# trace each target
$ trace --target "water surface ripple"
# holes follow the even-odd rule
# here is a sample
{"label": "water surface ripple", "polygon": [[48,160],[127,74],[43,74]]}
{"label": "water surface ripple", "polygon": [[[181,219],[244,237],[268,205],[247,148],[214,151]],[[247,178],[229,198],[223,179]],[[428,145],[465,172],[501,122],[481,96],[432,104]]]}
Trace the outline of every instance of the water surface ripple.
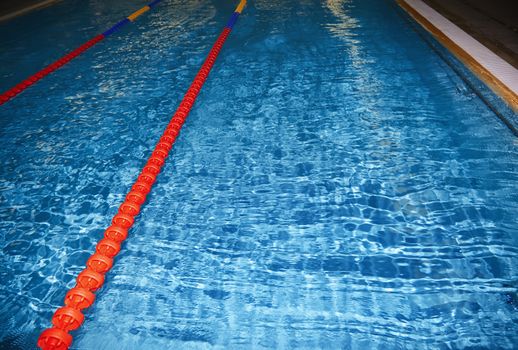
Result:
{"label": "water surface ripple", "polygon": [[[230,37],[158,181],[81,330],[75,333],[74,349],[516,349],[518,345],[518,225],[518,144],[510,132],[412,28],[389,0],[275,1],[251,1]],[[78,273],[123,198],[235,4],[211,0],[169,0],[0,108],[0,315],[0,349],[31,349]],[[0,25],[0,90],[6,89],[143,5],[143,1],[71,0]]]}

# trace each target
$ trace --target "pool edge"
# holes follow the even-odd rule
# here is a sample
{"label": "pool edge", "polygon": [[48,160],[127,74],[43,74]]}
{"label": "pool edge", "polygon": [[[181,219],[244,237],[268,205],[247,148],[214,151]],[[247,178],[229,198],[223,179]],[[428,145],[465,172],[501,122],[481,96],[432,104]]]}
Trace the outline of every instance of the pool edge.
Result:
{"label": "pool edge", "polygon": [[[498,73],[495,66],[495,61],[501,66],[505,66],[507,73],[512,72],[513,78],[516,77],[515,81],[518,81],[518,71],[495,53],[490,50],[449,20],[420,0],[396,0],[397,4],[424,28],[429,32],[444,46],[451,52],[493,91],[499,96],[511,107],[514,112],[518,113],[518,89],[509,86],[497,77]],[[454,31],[468,37],[478,44],[478,48],[469,45],[469,43],[462,42],[462,38],[450,36],[436,24],[432,23],[431,14],[443,24],[453,28]],[[486,60],[477,60],[475,51],[481,47],[489,52],[484,52]],[[410,3],[410,1],[425,7],[427,11],[420,10]],[[494,62],[488,62],[489,59]]]}
{"label": "pool edge", "polygon": [[55,4],[56,3],[63,1],[61,0],[43,0],[31,5],[28,5],[17,10],[15,10],[11,12],[4,15],[0,16],[0,23],[1,23],[26,14],[35,10],[38,10]]}

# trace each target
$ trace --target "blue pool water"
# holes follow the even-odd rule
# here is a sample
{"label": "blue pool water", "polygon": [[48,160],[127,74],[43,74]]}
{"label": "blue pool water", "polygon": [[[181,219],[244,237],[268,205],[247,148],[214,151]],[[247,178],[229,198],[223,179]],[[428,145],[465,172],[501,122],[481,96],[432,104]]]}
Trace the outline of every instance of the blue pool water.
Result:
{"label": "blue pool water", "polygon": [[[518,349],[518,140],[430,44],[391,0],[270,1],[258,0],[249,4],[226,44],[132,232],[79,332],[75,332],[74,349]],[[166,0],[161,5],[0,108],[0,349],[31,349],[81,269],[139,171],[201,63],[236,4],[213,0]],[[70,0],[0,25],[0,87],[3,91],[142,6],[144,1]]]}

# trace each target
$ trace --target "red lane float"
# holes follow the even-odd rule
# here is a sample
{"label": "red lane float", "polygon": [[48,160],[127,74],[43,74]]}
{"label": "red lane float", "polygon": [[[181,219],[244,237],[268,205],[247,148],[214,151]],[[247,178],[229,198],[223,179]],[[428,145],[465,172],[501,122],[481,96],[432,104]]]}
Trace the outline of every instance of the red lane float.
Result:
{"label": "red lane float", "polygon": [[57,60],[33,75],[23,81],[7,91],[0,95],[0,106],[13,98],[27,88],[64,65],[99,42],[105,38],[105,34],[99,34],[93,38],[77,48],[72,51],[68,54]]}
{"label": "red lane float", "polygon": [[153,0],[152,2],[120,21],[104,32],[98,35],[74,50],[54,62],[30,77],[0,95],[0,106],[13,98],[27,88],[51,73],[82,53],[100,41],[120,30],[123,26],[136,20],[136,18],[151,9],[157,6],[162,0]]}
{"label": "red lane float", "polygon": [[153,151],[127,196],[124,202],[120,205],[118,213],[113,217],[111,226],[107,228],[102,239],[97,243],[95,251],[88,260],[85,269],[78,274],[76,281],[76,286],[67,292],[64,302],[65,306],[58,309],[52,317],[52,323],[54,327],[44,330],[39,337],[37,345],[44,350],[67,350],[74,339],[68,332],[79,328],[85,319],[82,310],[91,306],[95,300],[94,292],[102,287],[105,280],[105,275],[113,265],[113,259],[120,251],[122,242],[127,238],[128,231],[132,226],[154,183],[163,166],[168,155],[191,109],[218,56],[221,49],[247,0],[241,0],[238,8],[225,28],[219,36],[182,100],[176,111],[156,145]]}
{"label": "red lane float", "polygon": [[95,300],[95,294],[90,291],[90,290],[78,287],[73,287],[75,288],[70,289],[66,295],[64,303],[67,306],[80,310],[87,308],[91,306]]}

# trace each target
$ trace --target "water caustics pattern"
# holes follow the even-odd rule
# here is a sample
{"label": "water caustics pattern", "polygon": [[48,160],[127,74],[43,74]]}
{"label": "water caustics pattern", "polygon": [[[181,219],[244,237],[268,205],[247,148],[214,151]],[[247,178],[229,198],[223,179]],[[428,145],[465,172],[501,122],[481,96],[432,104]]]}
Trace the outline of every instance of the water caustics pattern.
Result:
{"label": "water caustics pattern", "polygon": [[[389,0],[269,1],[251,1],[222,51],[127,241],[87,317],[96,315],[76,333],[72,349],[514,349],[518,343],[518,224],[518,155],[516,138],[410,26],[400,11]],[[0,112],[0,349],[31,349],[90,255],[211,46],[235,6],[235,2],[164,0],[159,11],[151,12],[1,107]],[[54,58],[143,4],[139,1],[72,0],[0,25],[0,90],[5,90]]]}

